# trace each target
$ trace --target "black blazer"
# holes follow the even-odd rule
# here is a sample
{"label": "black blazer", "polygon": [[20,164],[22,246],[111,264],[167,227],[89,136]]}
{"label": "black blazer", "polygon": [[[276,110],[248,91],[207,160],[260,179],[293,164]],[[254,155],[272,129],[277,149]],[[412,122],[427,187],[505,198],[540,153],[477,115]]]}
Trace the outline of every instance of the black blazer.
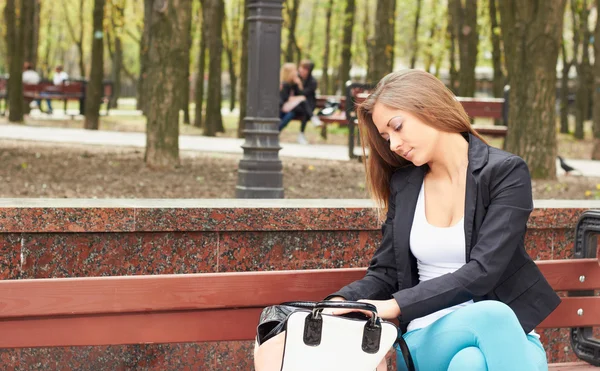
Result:
{"label": "black blazer", "polygon": [[348,285],[330,296],[341,296],[348,300],[371,299],[383,300],[393,298],[397,301],[401,311],[400,324],[404,333],[409,321],[466,301],[497,300],[509,305],[516,314],[525,332],[530,332],[559,305],[560,300],[523,247],[526,224],[533,207],[530,175],[526,163],[519,157],[489,146],[473,135],[464,135],[469,142],[464,222],[466,245],[466,264],[455,272],[419,283],[416,257],[410,251],[409,238],[419,192],[424,178],[425,168],[412,165],[394,172],[390,181],[391,194],[387,218],[382,228],[383,239],[371,261],[365,277]]}

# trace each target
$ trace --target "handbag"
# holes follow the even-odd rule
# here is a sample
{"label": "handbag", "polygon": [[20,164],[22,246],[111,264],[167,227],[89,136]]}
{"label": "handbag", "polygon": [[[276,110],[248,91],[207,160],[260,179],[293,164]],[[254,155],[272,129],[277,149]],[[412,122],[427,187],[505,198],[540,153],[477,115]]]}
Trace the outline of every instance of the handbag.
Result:
{"label": "handbag", "polygon": [[[398,329],[394,324],[378,317],[376,307],[370,303],[346,301],[323,301],[321,302],[289,302],[265,308],[260,315],[255,346],[255,366],[258,371],[304,371],[308,370],[315,371],[347,370],[352,371],[373,371],[393,346],[399,344],[409,370],[414,370],[412,359],[403,338],[398,336]],[[360,312],[352,312],[342,315],[330,315],[322,312],[328,308],[337,309],[350,309],[371,312],[370,317]]]}

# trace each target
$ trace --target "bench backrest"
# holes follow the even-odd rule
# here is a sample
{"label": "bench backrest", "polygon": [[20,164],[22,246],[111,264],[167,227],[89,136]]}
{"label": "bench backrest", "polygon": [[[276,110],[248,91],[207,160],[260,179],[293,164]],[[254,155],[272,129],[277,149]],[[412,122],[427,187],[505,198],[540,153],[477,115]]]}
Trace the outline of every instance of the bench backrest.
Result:
{"label": "bench backrest", "polygon": [[[365,268],[346,269],[167,275],[78,278],[9,280],[0,282],[0,347],[76,346],[91,345],[253,340],[258,317],[263,307],[291,300],[319,300],[343,286],[364,276]],[[592,237],[600,232],[600,212],[595,223],[587,231],[577,232],[576,255],[579,247],[583,254],[592,258],[537,262],[540,269],[555,290],[582,293],[589,296],[565,297],[559,307],[541,324],[540,328],[600,326],[600,297],[594,296],[594,290],[600,289],[600,266],[597,253],[599,239]]]}

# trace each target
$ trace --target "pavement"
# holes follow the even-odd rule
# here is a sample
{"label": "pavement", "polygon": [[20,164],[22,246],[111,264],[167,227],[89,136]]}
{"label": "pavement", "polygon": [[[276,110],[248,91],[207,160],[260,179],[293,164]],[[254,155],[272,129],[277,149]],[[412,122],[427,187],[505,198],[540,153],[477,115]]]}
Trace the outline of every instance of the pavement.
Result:
{"label": "pavement", "polygon": [[[83,129],[69,128],[36,127],[32,126],[8,124],[0,124],[0,139],[7,139],[33,141],[111,146],[121,146],[145,148],[146,142],[146,134],[131,132],[93,131]],[[242,146],[244,139],[180,135],[179,140],[180,150],[204,152],[212,152],[236,154],[243,154]],[[304,145],[292,143],[280,143],[282,148],[280,152],[281,157],[335,160],[349,160],[347,146],[337,145],[318,145],[312,144]],[[577,175],[589,177],[600,177],[600,161],[571,159],[564,159],[568,164],[578,170]],[[56,110],[51,117],[60,120],[78,112],[64,112]],[[110,110],[111,116],[124,114],[131,115],[129,111]],[[560,167],[557,159],[557,175],[563,175],[564,171]],[[356,148],[354,153],[359,154],[362,149]]]}

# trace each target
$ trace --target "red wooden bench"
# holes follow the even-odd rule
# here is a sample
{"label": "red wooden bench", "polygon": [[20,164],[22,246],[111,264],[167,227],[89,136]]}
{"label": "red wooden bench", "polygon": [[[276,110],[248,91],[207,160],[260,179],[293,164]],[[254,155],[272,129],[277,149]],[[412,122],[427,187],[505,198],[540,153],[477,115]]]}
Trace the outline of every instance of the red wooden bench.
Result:
{"label": "red wooden bench", "polygon": [[[34,100],[43,99],[58,100],[63,101],[65,114],[67,110],[67,101],[72,100],[79,101],[79,114],[84,114],[85,109],[86,91],[86,86],[87,82],[79,80],[67,80],[61,85],[55,85],[51,82],[42,82],[38,84],[23,84],[23,94],[27,104]],[[112,94],[112,82],[103,82],[103,88],[102,103],[106,104],[106,115],[108,115],[109,108],[108,103]]]}
{"label": "red wooden bench", "polygon": [[[346,284],[364,276],[365,268],[343,269],[168,275],[12,280],[0,281],[0,348],[196,342],[254,340],[258,315],[263,307],[291,300],[319,300]],[[538,328],[572,328],[574,351],[581,358],[600,363],[600,343],[589,340],[588,327],[600,325],[600,297],[594,296],[594,290],[600,289],[600,262],[597,254],[600,229],[600,213],[586,212],[581,218],[576,231],[575,255],[581,259],[545,261],[537,261],[538,266],[555,290],[570,293],[557,308]],[[594,370],[587,362],[551,365],[553,370]]]}

